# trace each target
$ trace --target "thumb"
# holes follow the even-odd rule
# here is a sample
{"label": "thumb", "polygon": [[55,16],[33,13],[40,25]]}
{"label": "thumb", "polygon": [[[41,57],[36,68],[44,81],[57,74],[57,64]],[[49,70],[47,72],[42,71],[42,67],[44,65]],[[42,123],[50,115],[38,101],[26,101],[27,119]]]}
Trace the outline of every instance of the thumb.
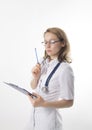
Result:
{"label": "thumb", "polygon": [[39,95],[37,93],[33,92],[32,93],[33,95],[37,97],[39,97]]}

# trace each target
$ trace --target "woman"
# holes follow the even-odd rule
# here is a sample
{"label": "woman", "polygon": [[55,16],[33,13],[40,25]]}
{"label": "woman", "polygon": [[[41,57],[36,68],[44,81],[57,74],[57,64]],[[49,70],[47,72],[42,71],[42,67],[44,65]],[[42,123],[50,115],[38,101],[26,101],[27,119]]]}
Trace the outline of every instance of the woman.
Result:
{"label": "woman", "polygon": [[43,58],[42,62],[35,65],[32,70],[33,80],[32,78],[31,85],[32,89],[35,89],[35,93],[32,93],[38,98],[32,98],[30,95],[29,98],[33,107],[31,114],[30,129],[31,130],[62,130],[62,119],[61,115],[58,110],[60,109],[58,108],[65,108],[70,107],[73,105],[74,95],[74,77],[72,69],[69,63],[71,63],[71,59],[69,57],[70,46],[66,35],[64,31],[61,29],[56,27],[54,28],[49,28],[45,31],[44,36],[44,41],[43,43],[45,47],[45,54]]}

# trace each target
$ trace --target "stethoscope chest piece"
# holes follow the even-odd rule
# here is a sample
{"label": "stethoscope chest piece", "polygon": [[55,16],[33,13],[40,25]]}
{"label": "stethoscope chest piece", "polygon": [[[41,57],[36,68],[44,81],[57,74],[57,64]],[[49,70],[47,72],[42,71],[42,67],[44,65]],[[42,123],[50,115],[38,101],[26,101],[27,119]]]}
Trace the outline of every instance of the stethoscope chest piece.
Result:
{"label": "stethoscope chest piece", "polygon": [[46,87],[42,87],[42,91],[45,93],[48,93],[49,92],[48,87],[44,86]]}

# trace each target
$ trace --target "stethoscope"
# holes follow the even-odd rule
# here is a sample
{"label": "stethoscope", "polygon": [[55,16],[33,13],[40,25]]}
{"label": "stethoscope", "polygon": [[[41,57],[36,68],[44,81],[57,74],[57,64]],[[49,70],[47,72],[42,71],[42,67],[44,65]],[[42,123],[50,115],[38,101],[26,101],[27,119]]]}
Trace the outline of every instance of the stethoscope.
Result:
{"label": "stethoscope", "polygon": [[60,62],[58,63],[57,64],[51,72],[47,78],[45,84],[44,88],[43,86],[41,90],[45,93],[48,93],[49,91],[49,90],[48,86],[51,79],[53,75],[56,71],[58,68],[60,64]]}
{"label": "stethoscope", "polygon": [[[44,93],[48,93],[49,91],[48,86],[51,79],[53,75],[58,68],[60,64],[60,62],[58,63],[57,64],[52,71],[47,78],[44,86],[46,86],[41,88],[41,89]],[[35,52],[37,63],[39,63],[37,52],[36,48],[35,47]]]}

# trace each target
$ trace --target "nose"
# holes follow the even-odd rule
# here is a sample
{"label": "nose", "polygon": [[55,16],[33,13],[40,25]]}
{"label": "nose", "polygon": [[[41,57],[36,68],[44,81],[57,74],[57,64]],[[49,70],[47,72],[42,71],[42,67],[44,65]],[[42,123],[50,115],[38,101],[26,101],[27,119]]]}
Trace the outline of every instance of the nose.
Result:
{"label": "nose", "polygon": [[48,41],[46,45],[45,44],[46,48],[48,48],[50,47],[50,43]]}

